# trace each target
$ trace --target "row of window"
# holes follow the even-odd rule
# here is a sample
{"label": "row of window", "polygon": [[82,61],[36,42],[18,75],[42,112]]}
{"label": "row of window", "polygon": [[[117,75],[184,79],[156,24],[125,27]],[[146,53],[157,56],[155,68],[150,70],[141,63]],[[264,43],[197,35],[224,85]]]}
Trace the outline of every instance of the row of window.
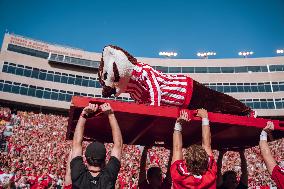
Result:
{"label": "row of window", "polygon": [[21,76],[23,76],[37,79],[49,81],[62,83],[76,85],[88,87],[101,88],[100,84],[97,80],[97,78],[90,77],[86,77],[81,75],[76,75],[58,72],[43,70],[45,69],[40,69],[22,65],[18,64],[17,65],[12,63],[4,62],[3,69],[2,67],[2,72],[4,72]]}
{"label": "row of window", "polygon": [[284,98],[280,99],[241,99],[240,101],[247,105],[248,106],[254,109],[284,109]]}
{"label": "row of window", "polygon": [[[260,72],[268,72],[268,70],[267,66],[249,66],[229,67],[171,67],[157,66],[153,66],[155,69],[160,71],[164,73],[241,73]],[[269,65],[269,71],[271,72],[275,72],[284,71],[284,65]]]}
{"label": "row of window", "polygon": [[[165,73],[238,73],[261,72],[268,72],[268,70],[267,66],[250,66],[228,67],[173,67],[157,66],[153,66],[155,69],[161,71]],[[99,64],[99,61],[94,61],[76,58],[57,54],[51,54],[50,58],[49,53],[32,49],[15,45],[11,44],[8,45],[8,50],[24,54],[33,56],[47,59],[48,58],[52,61],[70,64],[83,66],[88,67],[98,68]],[[269,65],[269,71],[271,72],[275,72],[284,71],[284,65]]]}
{"label": "row of window", "polygon": [[[37,86],[29,85],[28,85],[21,83],[0,80],[0,91],[23,95],[28,96],[40,98],[44,99],[48,99],[62,101],[70,102],[73,95],[74,96],[86,96],[91,97],[102,98],[102,96],[98,94],[94,95],[92,94],[80,93],[72,91],[67,91],[55,89],[45,88]],[[272,99],[241,99],[240,101],[244,103],[254,109],[284,109],[284,98],[280,99],[275,99],[275,101]],[[107,99],[113,99],[115,100],[132,102],[134,101],[130,98],[122,97],[112,97]]]}
{"label": "row of window", "polygon": [[[101,88],[100,84],[97,80],[97,78],[81,76],[82,75],[76,75],[58,72],[49,71],[42,69],[34,68],[27,66],[12,63],[4,62],[2,72],[4,72],[21,76],[29,77],[37,79],[50,81],[76,85],[88,87]],[[203,84],[212,89],[223,93],[240,92],[272,92],[270,82],[263,82],[259,83],[205,83]],[[284,91],[284,82],[272,82],[272,87],[274,92],[280,91]]]}
{"label": "row of window", "polygon": [[98,68],[100,63],[99,61],[95,61],[83,59],[72,57],[67,56],[63,55],[55,54],[51,54],[48,60],[56,62],[69,64],[83,66],[85,67]]}
{"label": "row of window", "polygon": [[87,67],[98,68],[99,64],[99,61],[95,61],[83,59],[72,57],[61,55],[55,54],[51,54],[49,58],[49,55],[50,53],[33,49],[16,45],[12,44],[8,44],[8,46],[7,50],[19,53],[36,57],[41,58],[48,59],[48,56],[50,61],[54,61],[68,64],[77,65]]}
{"label": "row of window", "polygon": [[[0,91],[23,95],[28,96],[46,99],[47,99],[70,102],[73,95],[74,96],[86,96],[91,97],[102,98],[102,95],[98,94],[94,95],[95,94],[80,93],[78,92],[61,90],[48,88],[44,88],[39,86],[29,85],[21,83],[8,81],[0,80]],[[134,101],[130,98],[122,97],[112,97],[107,99],[112,99],[122,101]]]}

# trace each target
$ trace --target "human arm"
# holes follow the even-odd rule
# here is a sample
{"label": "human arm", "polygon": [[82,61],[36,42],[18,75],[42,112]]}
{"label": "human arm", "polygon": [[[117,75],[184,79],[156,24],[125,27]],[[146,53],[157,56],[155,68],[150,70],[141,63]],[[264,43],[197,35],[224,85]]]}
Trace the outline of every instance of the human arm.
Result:
{"label": "human arm", "polygon": [[115,116],[113,111],[109,103],[105,103],[100,106],[100,107],[102,111],[106,114],[107,114],[112,132],[113,142],[114,143],[113,148],[111,152],[111,156],[112,156],[116,157],[119,161],[121,160],[123,144],[123,141],[121,131]]}
{"label": "human arm", "polygon": [[182,125],[186,124],[184,123],[190,120],[188,117],[188,113],[184,110],[181,110],[180,115],[175,124],[173,136],[173,148],[172,165],[175,161],[180,160],[184,159],[183,158],[182,149],[182,130]]}
{"label": "human arm", "polygon": [[96,112],[98,108],[98,106],[97,104],[93,104],[89,103],[89,105],[83,109],[83,110],[80,116],[75,129],[72,145],[72,159],[78,156],[82,156],[82,146],[84,129],[85,129],[86,118],[91,115],[92,112]]}
{"label": "human arm", "polygon": [[211,147],[211,133],[209,123],[207,110],[203,109],[198,109],[197,112],[197,116],[201,117],[202,119],[202,146],[210,157],[211,155],[212,157],[213,153]]}
{"label": "human arm", "polygon": [[274,130],[274,126],[273,122],[269,121],[268,121],[266,126],[262,131],[262,132],[260,136],[259,147],[260,145],[261,154],[264,160],[266,166],[268,170],[270,175],[272,175],[272,172],[274,168],[277,164],[271,153],[267,140],[267,132]]}
{"label": "human arm", "polygon": [[66,172],[64,182],[64,186],[67,186],[72,184],[71,176],[71,172],[70,165],[72,155],[72,151],[71,149],[67,160],[66,167]]}
{"label": "human arm", "polygon": [[240,181],[246,186],[248,186],[248,175],[247,166],[247,162],[244,154],[244,150],[240,150],[239,152],[241,161],[241,169],[242,175],[241,173]]}

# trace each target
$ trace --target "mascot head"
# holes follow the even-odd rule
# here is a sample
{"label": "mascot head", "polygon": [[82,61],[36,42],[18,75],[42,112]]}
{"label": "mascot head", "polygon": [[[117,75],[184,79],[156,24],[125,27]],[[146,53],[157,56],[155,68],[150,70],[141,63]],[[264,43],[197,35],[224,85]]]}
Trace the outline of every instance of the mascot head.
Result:
{"label": "mascot head", "polygon": [[137,59],[135,58],[126,51],[119,47],[111,45],[104,47],[98,73],[99,79],[99,81],[103,88],[102,92],[102,96],[105,97],[109,97],[113,94],[116,96],[118,96],[125,91],[133,70],[135,66],[137,63]]}

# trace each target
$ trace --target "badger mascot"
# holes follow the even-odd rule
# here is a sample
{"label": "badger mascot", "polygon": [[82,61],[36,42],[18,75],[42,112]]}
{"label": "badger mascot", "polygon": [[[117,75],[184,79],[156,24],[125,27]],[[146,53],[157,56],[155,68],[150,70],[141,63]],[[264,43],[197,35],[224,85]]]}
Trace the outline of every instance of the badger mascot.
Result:
{"label": "badger mascot", "polygon": [[251,109],[236,99],[227,95],[208,88],[194,80],[188,76],[182,75],[175,75],[165,74],[152,68],[151,66],[140,62],[126,51],[119,47],[111,45],[104,47],[98,73],[100,83],[103,87],[102,94],[103,97],[109,97],[112,95],[118,96],[122,93],[129,93],[132,99],[133,99],[138,103],[147,104],[157,106],[177,106],[183,108],[193,109],[204,108],[211,112],[217,112],[226,114],[241,115],[250,115]]}

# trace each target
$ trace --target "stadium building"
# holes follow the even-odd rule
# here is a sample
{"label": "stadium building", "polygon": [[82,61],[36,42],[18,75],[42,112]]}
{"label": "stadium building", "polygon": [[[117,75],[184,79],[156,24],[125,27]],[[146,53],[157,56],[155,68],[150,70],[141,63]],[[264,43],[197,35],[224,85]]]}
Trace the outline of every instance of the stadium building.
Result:
{"label": "stadium building", "polygon": [[[2,104],[17,104],[62,110],[67,112],[70,106],[71,98],[76,95],[101,98],[101,87],[99,83],[97,74],[101,53],[90,52],[75,48],[45,42],[17,35],[5,33],[0,54],[0,99]],[[279,119],[283,119],[284,115],[284,57],[251,58],[213,59],[171,59],[138,57],[139,61],[146,63],[165,73],[174,74],[185,74],[213,89],[231,95],[256,110],[261,117],[270,117]],[[115,100],[129,101],[133,101],[128,94],[123,94]],[[131,49],[127,49],[131,54]]]}

